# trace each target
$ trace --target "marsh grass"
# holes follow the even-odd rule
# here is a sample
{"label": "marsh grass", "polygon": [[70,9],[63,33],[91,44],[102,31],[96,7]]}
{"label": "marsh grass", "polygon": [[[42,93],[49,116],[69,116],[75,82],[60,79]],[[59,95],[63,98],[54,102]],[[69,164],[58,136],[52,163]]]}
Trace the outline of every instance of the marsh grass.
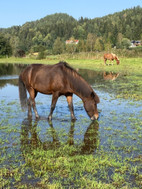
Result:
{"label": "marsh grass", "polygon": [[[4,188],[93,188],[105,188],[109,189],[122,188],[140,188],[142,175],[141,170],[142,157],[141,155],[142,121],[139,116],[142,111],[138,111],[137,114],[130,112],[126,112],[118,117],[117,114],[117,109],[114,109],[118,103],[121,108],[124,100],[115,99],[113,95],[110,96],[112,97],[106,96],[105,101],[109,104],[111,101],[113,110],[106,109],[105,117],[91,126],[86,135],[85,133],[84,125],[88,125],[88,119],[82,115],[79,121],[70,124],[66,119],[60,122],[56,121],[49,123],[47,128],[47,121],[41,119],[38,123],[34,120],[25,120],[21,125],[21,120],[16,120],[14,119],[20,115],[14,110],[19,108],[19,104],[15,100],[8,104],[6,100],[2,100],[1,104],[3,108],[0,112],[3,117],[0,122],[1,128],[0,141],[1,145],[0,152],[1,161],[0,172],[0,185]],[[85,144],[85,140],[89,141],[93,141],[91,149],[95,149],[92,151],[83,151]],[[139,108],[138,103],[136,104],[132,101],[128,101],[126,104],[127,107]],[[38,99],[38,106],[42,106],[42,102]],[[80,139],[80,135],[84,135],[84,140]],[[113,117],[108,116],[110,112]],[[9,118],[9,112],[11,112],[11,116]],[[59,116],[59,111],[56,116]],[[67,120],[70,119],[67,115]]]}

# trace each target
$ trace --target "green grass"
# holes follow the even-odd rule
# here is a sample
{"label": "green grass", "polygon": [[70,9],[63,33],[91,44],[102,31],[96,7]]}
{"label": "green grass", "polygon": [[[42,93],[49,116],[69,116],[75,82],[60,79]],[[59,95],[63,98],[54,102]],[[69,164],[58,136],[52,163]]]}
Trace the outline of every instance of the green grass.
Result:
{"label": "green grass", "polygon": [[[120,73],[119,79],[109,85],[107,85],[111,88],[107,90],[112,90],[116,92],[117,96],[117,98],[123,97],[124,98],[129,98],[133,99],[138,100],[142,99],[142,94],[140,89],[142,88],[142,78],[141,80],[142,74],[142,59],[140,58],[120,58],[120,65],[116,65],[116,64],[115,60],[113,66],[108,66],[104,65],[104,63],[103,58],[99,56],[98,60],[97,58],[93,59],[93,57],[87,57],[84,59],[79,59],[79,55],[74,57],[73,55],[69,57],[70,56],[62,55],[57,55],[55,56],[49,56],[45,59],[41,60],[37,60],[29,58],[15,58],[11,57],[11,58],[0,59],[0,63],[8,63],[29,64],[35,63],[50,64],[54,64],[59,62],[60,61],[65,61],[69,63],[70,65],[76,69],[87,69],[94,70],[100,72],[109,72]],[[102,86],[102,87],[106,87],[107,86]]]}
{"label": "green grass", "polygon": [[131,73],[141,73],[142,65],[142,59],[140,58],[120,58],[120,64],[121,65],[117,66],[114,60],[114,66],[106,66],[105,67],[103,58],[101,58],[99,57],[98,59],[88,58],[81,59],[78,57],[75,58],[71,57],[70,58],[63,55],[59,55],[61,56],[49,56],[45,59],[41,60],[38,60],[30,58],[16,58],[12,57],[8,58],[0,58],[0,63],[9,63],[28,64],[36,63],[49,64],[54,64],[59,62],[60,61],[65,61],[72,65],[73,67],[78,68],[95,70],[104,71],[120,71],[120,72],[122,71],[126,73],[128,72]]}

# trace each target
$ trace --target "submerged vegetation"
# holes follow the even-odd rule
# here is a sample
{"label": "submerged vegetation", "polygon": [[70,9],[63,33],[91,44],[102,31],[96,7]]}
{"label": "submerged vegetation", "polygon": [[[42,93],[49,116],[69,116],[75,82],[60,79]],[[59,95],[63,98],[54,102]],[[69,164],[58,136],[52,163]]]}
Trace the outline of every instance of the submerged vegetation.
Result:
{"label": "submerged vegetation", "polygon": [[[141,152],[142,124],[142,120],[140,119],[142,112],[137,110],[137,106],[141,106],[141,103],[133,104],[128,101],[123,105],[123,100],[114,100],[113,97],[107,97],[103,100],[104,93],[101,97],[103,102],[107,101],[105,111],[103,117],[101,117],[100,121],[90,122],[85,115],[78,115],[78,121],[69,123],[69,114],[64,118],[60,110],[57,111],[57,114],[53,121],[48,123],[44,117],[39,120],[29,120],[26,118],[22,121],[23,114],[19,114],[20,108],[17,100],[9,103],[5,100],[0,101],[1,108],[0,113],[2,119],[0,123],[1,127],[0,141],[1,145],[0,155],[1,159],[0,174],[0,185],[4,188],[93,188],[140,188],[142,176],[141,169],[142,157]],[[118,108],[121,108],[122,114],[117,116],[116,103]],[[125,107],[133,109],[133,112],[125,112]],[[111,111],[107,106],[111,103],[113,109]],[[43,102],[38,99],[38,104],[42,105]],[[59,105],[59,109],[62,108],[63,101]],[[75,98],[75,103],[80,103]],[[77,112],[78,105],[75,110]],[[66,106],[64,111],[66,112]]]}

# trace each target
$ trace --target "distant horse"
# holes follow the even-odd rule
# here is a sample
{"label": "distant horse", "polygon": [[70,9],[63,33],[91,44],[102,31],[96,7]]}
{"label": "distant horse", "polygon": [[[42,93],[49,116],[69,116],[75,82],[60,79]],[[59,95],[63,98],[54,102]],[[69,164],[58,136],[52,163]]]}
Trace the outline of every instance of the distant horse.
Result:
{"label": "distant horse", "polygon": [[115,59],[117,63],[118,66],[120,63],[119,59],[118,58],[115,54],[111,53],[112,54],[104,54],[104,63],[106,66],[106,61],[109,60],[110,60],[110,64],[114,65],[113,64],[113,60]]}
{"label": "distant horse", "polygon": [[[84,107],[88,115],[91,119],[92,120],[98,119],[99,116],[97,108],[97,104],[99,103],[99,98],[88,83],[72,68],[65,62],[60,62],[54,65],[33,64],[29,66],[22,72],[21,73],[19,77],[19,94],[20,98],[21,106],[23,109],[27,107],[28,104],[28,116],[30,117],[32,116],[31,107],[32,106],[35,113],[36,118],[40,117],[39,116],[36,109],[35,98],[36,97],[38,92],[49,95],[53,94],[52,95],[52,101],[50,111],[48,118],[50,121],[52,118],[52,114],[55,108],[58,98],[62,95],[66,96],[69,107],[69,108],[71,115],[71,119],[74,120],[76,119],[74,113],[73,103],[72,99],[73,93],[77,95],[77,96],[81,98],[84,104]],[[27,99],[27,95],[26,90],[28,91],[30,96],[28,100]]]}

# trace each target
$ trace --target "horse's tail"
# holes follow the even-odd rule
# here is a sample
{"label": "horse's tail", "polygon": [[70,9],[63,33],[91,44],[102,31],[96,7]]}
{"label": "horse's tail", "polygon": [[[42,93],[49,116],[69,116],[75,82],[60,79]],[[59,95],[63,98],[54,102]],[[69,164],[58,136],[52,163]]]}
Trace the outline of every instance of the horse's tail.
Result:
{"label": "horse's tail", "polygon": [[26,88],[21,77],[21,74],[19,77],[19,85],[18,83],[19,87],[19,96],[22,110],[25,111],[27,108],[27,93]]}

